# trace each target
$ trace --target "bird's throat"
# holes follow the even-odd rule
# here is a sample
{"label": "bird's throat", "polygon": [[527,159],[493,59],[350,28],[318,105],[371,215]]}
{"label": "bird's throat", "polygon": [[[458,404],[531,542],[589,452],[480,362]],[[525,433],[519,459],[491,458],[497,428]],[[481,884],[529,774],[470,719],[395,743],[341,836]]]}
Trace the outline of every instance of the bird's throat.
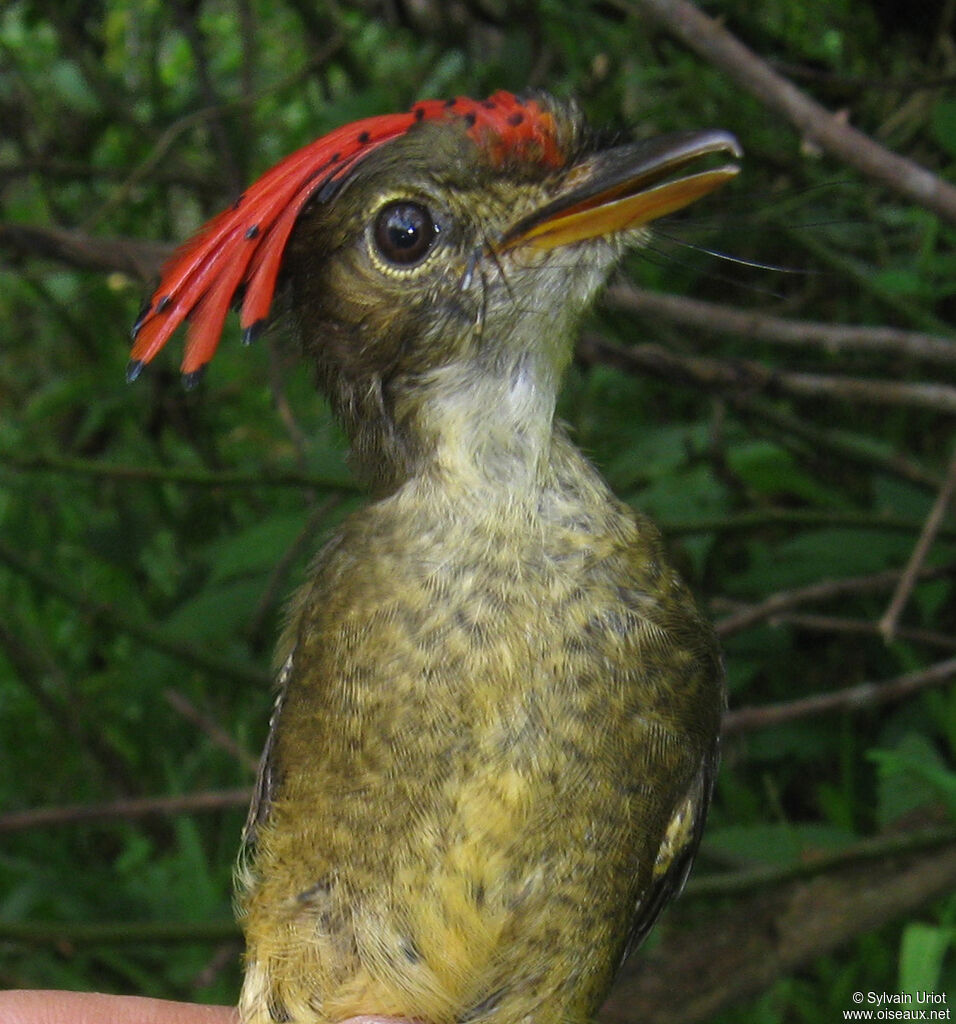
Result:
{"label": "bird's throat", "polygon": [[555,406],[562,368],[547,354],[536,351],[496,359],[488,348],[479,356],[453,361],[413,376],[395,377],[371,387],[353,387],[332,396],[350,435],[353,465],[376,496],[382,496],[416,480],[480,500],[513,502],[535,490],[546,476],[549,463]]}
{"label": "bird's throat", "polygon": [[513,496],[533,488],[547,465],[558,382],[529,356],[489,374],[471,364],[443,367],[418,389],[412,400],[414,410],[411,420],[425,456],[422,471],[436,475],[448,485]]}

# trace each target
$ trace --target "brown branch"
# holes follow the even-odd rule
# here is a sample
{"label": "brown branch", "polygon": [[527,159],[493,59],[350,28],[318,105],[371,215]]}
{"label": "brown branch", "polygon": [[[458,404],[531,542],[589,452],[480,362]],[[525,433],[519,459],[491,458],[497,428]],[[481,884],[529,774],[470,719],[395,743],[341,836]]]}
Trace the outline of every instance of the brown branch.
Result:
{"label": "brown branch", "polygon": [[[891,406],[905,406],[928,409],[949,414],[956,414],[956,388],[931,382],[912,383],[781,371],[768,371],[766,390],[771,393]],[[759,382],[759,364],[744,364],[745,371]]]}
{"label": "brown branch", "polygon": [[[803,587],[774,594],[759,604],[741,609],[719,621],[716,625],[718,635],[725,638],[781,613],[808,603],[824,601],[850,594],[877,592],[891,588],[897,583],[901,575],[900,570],[887,570],[876,573],[834,580],[826,580]],[[952,574],[956,567],[940,567],[921,571],[920,579],[929,579]]]}
{"label": "brown branch", "polygon": [[902,78],[882,78],[860,75],[849,75],[819,67],[773,59],[770,63],[775,70],[791,78],[819,82],[829,88],[835,88],[842,91],[863,92],[874,90],[907,93],[944,88],[956,85],[956,76],[944,74]]}
{"label": "brown branch", "polygon": [[956,223],[956,188],[919,165],[890,151],[824,108],[775,71],[715,20],[705,15],[687,0],[612,0],[615,6],[639,18],[656,21],[704,59],[718,67],[767,107],[782,114],[801,132],[838,158],[870,177],[882,182],[909,199]]}
{"label": "brown branch", "polygon": [[627,963],[599,1017],[603,1024],[674,1024],[695,1024],[708,1020],[721,1009],[768,988],[778,978],[794,972],[861,935],[909,915],[928,902],[952,891],[956,883],[956,848],[950,847],[935,853],[888,859],[863,866],[858,865],[736,900],[730,909],[708,915],[690,928],[679,926],[689,915],[679,904],[658,930],[663,940],[651,952],[636,955]]}
{"label": "brown branch", "polygon": [[802,849],[793,860],[783,863],[696,875],[690,879],[684,891],[684,898],[697,899],[717,895],[752,893],[758,888],[803,879],[813,878],[828,872],[877,860],[885,862],[889,857],[927,852],[956,844],[956,825],[929,827],[919,827],[902,831],[894,831],[867,837],[835,850]]}
{"label": "brown branch", "polygon": [[745,707],[729,711],[724,715],[722,731],[725,736],[752,731],[816,715],[838,711],[855,711],[906,698],[919,691],[931,686],[944,684],[956,677],[956,657],[934,664],[923,670],[911,672],[880,683],[869,682],[828,693],[817,694],[793,701],[754,707]]}
{"label": "brown branch", "polygon": [[[914,383],[830,376],[771,370],[758,362],[739,360],[731,362],[675,354],[662,347],[648,344],[626,348],[589,334],[579,341],[578,356],[586,363],[602,362],[632,372],[648,372],[669,380],[682,379],[697,386],[724,392],[753,394],[759,392],[854,401],[885,405],[909,405],[956,415],[956,388],[930,382]],[[173,246],[130,239],[102,239],[67,230],[0,223],[0,245],[21,255],[40,256],[57,260],[80,269],[104,272],[120,271],[149,283]],[[930,351],[932,336],[917,335],[925,341],[925,352]]]}
{"label": "brown branch", "polygon": [[98,822],[128,821],[140,818],[188,813],[202,813],[247,806],[252,796],[251,786],[239,789],[204,792],[172,796],[124,799],[109,802],[34,809],[0,815],[0,835],[34,828]]}
{"label": "brown branch", "polygon": [[345,473],[338,479],[321,475],[261,467],[257,473],[233,471],[211,471],[175,466],[147,466],[111,463],[99,460],[65,457],[54,455],[33,455],[23,458],[4,451],[0,456],[0,467],[19,472],[48,472],[124,481],[161,482],[220,489],[227,487],[249,488],[270,487],[349,491],[359,490],[359,485]]}
{"label": "brown branch", "polygon": [[[769,618],[770,626],[787,625],[809,631],[868,636],[881,635],[880,625],[867,620],[801,613],[783,613]],[[946,650],[956,650],[956,636],[919,628],[905,627],[898,627],[894,634],[894,639],[904,640],[936,647]]]}
{"label": "brown branch", "polygon": [[[766,989],[775,981],[863,934],[911,914],[930,901],[950,892],[956,883],[956,849],[950,847],[928,854],[892,857],[879,862],[832,871],[809,882],[799,881],[755,894],[688,926],[688,913],[678,905],[658,931],[662,939],[653,951],[635,956],[624,967],[598,1018],[605,1024],[674,1024],[698,1024],[728,1005]],[[0,939],[7,942],[62,946],[63,942],[86,946],[106,944],[222,942],[240,936],[231,921],[204,922],[80,923],[10,922],[0,924]]]}
{"label": "brown branch", "polygon": [[[657,526],[665,536],[671,537],[690,534],[709,533],[747,532],[773,525],[793,527],[847,527],[885,532],[919,533],[924,521],[884,513],[830,508],[795,508],[775,506],[765,506],[734,512],[695,517],[687,520],[657,520]],[[956,525],[940,527],[938,536],[956,540]]]}
{"label": "brown branch", "polygon": [[922,531],[887,609],[879,623],[879,629],[886,641],[891,642],[897,633],[898,620],[915,584],[920,571],[940,529],[945,511],[952,501],[956,485],[956,448],[954,448],[946,478],[929,513]]}
{"label": "brown branch", "polygon": [[[129,174],[127,168],[102,166],[77,160],[69,160],[44,157],[24,157],[13,163],[0,163],[0,183],[35,174],[48,178],[57,178],[73,180],[88,180],[110,182],[123,182]],[[183,186],[193,190],[212,190],[213,185],[208,178],[185,169],[178,170],[165,168],[152,168],[150,180],[158,184]]]}
{"label": "brown branch", "polygon": [[625,347],[588,333],[578,343],[577,354],[586,365],[598,363],[613,366],[628,372],[648,372],[668,380],[681,379],[702,388],[719,392],[796,396],[881,405],[918,407],[956,415],[956,388],[930,382],[914,383],[819,375],[775,370],[757,362],[741,360],[726,361],[675,353],[661,346],[650,344]]}
{"label": "brown branch", "polygon": [[944,337],[886,327],[867,327],[788,319],[701,300],[643,289],[631,284],[614,284],[607,290],[606,300],[612,307],[641,316],[656,317],[699,330],[785,345],[818,345],[831,352],[854,350],[904,356],[942,365],[956,365],[956,342]]}
{"label": "brown branch", "polygon": [[66,922],[0,921],[0,942],[36,945],[50,945],[59,949],[74,946],[119,945],[125,947],[132,943],[165,944],[180,945],[188,943],[216,943],[241,937],[239,927],[233,920],[162,922]]}
{"label": "brown branch", "polygon": [[0,249],[6,249],[19,256],[41,257],[58,261],[81,270],[101,272],[121,272],[148,283],[155,277],[161,264],[173,249],[170,244],[123,238],[98,238],[84,233],[64,229],[4,223],[0,223]]}
{"label": "brown branch", "polygon": [[805,417],[799,417],[777,407],[775,403],[759,396],[736,394],[723,397],[740,418],[752,424],[754,429],[772,434],[780,444],[791,449],[799,450],[801,446],[817,455],[823,454],[898,477],[926,490],[937,491],[942,484],[941,476],[913,459],[896,454],[886,454],[874,449],[871,442],[845,431],[816,427]]}
{"label": "brown branch", "polygon": [[229,754],[254,774],[258,767],[258,759],[242,749],[232,736],[225,730],[209,715],[201,710],[183,694],[172,688],[166,688],[163,692],[163,697],[172,708],[185,719],[193,724],[205,734],[212,743]]}

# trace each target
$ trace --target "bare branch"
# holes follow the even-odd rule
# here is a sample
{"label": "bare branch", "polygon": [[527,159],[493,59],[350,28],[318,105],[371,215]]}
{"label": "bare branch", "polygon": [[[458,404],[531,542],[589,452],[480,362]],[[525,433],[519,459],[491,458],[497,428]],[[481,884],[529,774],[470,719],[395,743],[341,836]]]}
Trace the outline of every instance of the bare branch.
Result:
{"label": "bare branch", "polygon": [[[666,537],[704,533],[746,532],[770,525],[814,528],[835,526],[877,530],[888,532],[919,533],[924,523],[909,517],[891,515],[878,511],[863,511],[827,508],[799,508],[768,506],[741,511],[695,517],[687,520],[658,519],[657,524]],[[940,526],[939,535],[956,540],[956,524],[950,527]]]}
{"label": "bare branch", "polygon": [[956,448],[954,448],[946,478],[928,515],[922,532],[913,551],[888,608],[879,623],[879,629],[887,642],[891,642],[897,633],[897,625],[899,617],[912,591],[919,573],[940,529],[945,512],[952,500],[956,485]]}
{"label": "bare branch", "polygon": [[808,418],[795,415],[781,408],[775,403],[759,396],[741,394],[725,395],[725,399],[738,416],[752,424],[755,430],[770,433],[784,446],[795,450],[806,449],[897,477],[924,489],[935,492],[943,483],[940,475],[909,456],[881,451],[865,438],[842,430],[815,426]]}
{"label": "bare branch", "polygon": [[859,710],[906,698],[924,688],[945,683],[956,677],[956,657],[932,665],[924,670],[911,672],[881,683],[865,683],[828,693],[818,694],[798,700],[756,707],[744,707],[727,712],[724,717],[722,731],[724,735],[756,730],[810,716],[837,711]]}
{"label": "bare branch", "polygon": [[697,874],[689,880],[684,891],[684,897],[696,899],[709,896],[752,892],[758,888],[799,879],[811,878],[845,867],[901,855],[927,851],[956,844],[956,826],[935,826],[893,831],[864,838],[835,850],[814,850],[801,852],[794,861],[706,874]]}
{"label": "bare branch", "polygon": [[[879,624],[860,619],[802,613],[782,613],[769,619],[770,626],[789,625],[808,631],[870,636],[881,635]],[[894,634],[894,639],[904,640],[936,647],[946,650],[956,650],[956,635],[924,629],[908,627],[898,627]]]}
{"label": "bare branch", "polygon": [[84,948],[97,945],[119,945],[125,947],[132,943],[166,944],[179,945],[190,943],[215,943],[240,937],[240,927],[232,919],[167,922],[154,921],[138,922],[66,922],[0,921],[0,942],[11,942],[35,945],[50,945],[59,949],[77,946]]}
{"label": "bare branch", "polygon": [[252,794],[251,786],[239,789],[212,791],[172,796],[125,799],[101,803],[44,808],[8,813],[0,816],[0,835],[34,828],[96,822],[127,821],[145,817],[162,816],[184,813],[208,812],[248,805]]}
{"label": "bare branch", "polygon": [[210,471],[181,466],[147,466],[113,463],[98,460],[46,455],[19,457],[6,452],[0,454],[0,466],[12,471],[23,472],[47,472],[124,481],[176,483],[188,486],[215,488],[256,488],[261,487],[300,488],[342,491],[358,490],[358,484],[344,473],[340,479],[317,474],[262,467],[258,473],[226,471]]}
{"label": "bare branch", "polygon": [[[224,118],[240,111],[254,108],[257,97],[247,94],[227,102],[213,102],[178,119],[166,128],[158,138],[145,158],[128,174],[110,197],[84,225],[87,229],[105,219],[112,211],[121,207],[139,182],[148,178],[157,180],[157,169],[180,135],[198,125],[209,123],[218,141],[222,141]],[[316,68],[325,63],[343,44],[343,37],[336,33],[304,66],[259,94],[263,96],[293,88]],[[236,177],[233,191],[238,194],[243,183]]]}
{"label": "bare branch", "polygon": [[[48,178],[113,182],[125,180],[129,172],[123,167],[102,166],[77,160],[67,160],[45,157],[23,157],[15,163],[0,163],[0,183],[35,174]],[[184,186],[194,190],[212,190],[212,184],[208,179],[187,169],[172,169],[166,166],[153,169],[149,179],[155,183]]]}
{"label": "bare branch", "polygon": [[335,492],[315,504],[305,523],[272,570],[249,619],[245,632],[256,650],[265,643],[264,630],[268,612],[281,600],[281,595],[288,582],[288,577],[294,564],[313,542],[316,534],[324,524],[327,516],[340,505],[343,497],[341,492]]}
{"label": "bare branch", "polygon": [[[717,623],[716,629],[719,636],[727,637],[791,609],[813,602],[820,602],[848,595],[882,591],[892,588],[902,576],[899,570],[887,570],[882,572],[834,580],[826,580],[793,590],[775,593],[759,604],[738,610]],[[956,572],[956,566],[920,570],[920,579],[938,578]]]}
{"label": "bare branch", "polygon": [[718,67],[766,106],[782,114],[801,132],[850,166],[889,186],[900,194],[956,224],[956,188],[919,165],[890,151],[824,108],[775,71],[715,20],[705,15],[687,0],[613,0],[614,6],[635,16],[656,21],[706,60]]}
{"label": "bare branch", "polygon": [[853,350],[904,356],[942,365],[956,365],[956,342],[945,337],[887,327],[866,327],[787,319],[706,301],[652,291],[628,284],[615,284],[607,290],[606,301],[611,306],[633,314],[663,318],[678,324],[709,332],[779,344],[800,346],[818,345],[830,352]]}
{"label": "bare branch", "polygon": [[163,690],[164,699],[175,711],[202,731],[213,744],[228,753],[254,774],[258,767],[258,759],[244,750],[226,730],[207,713],[202,711],[180,691],[170,687]]}
{"label": "bare branch", "polygon": [[696,1024],[711,1019],[719,1010],[768,988],[777,978],[796,971],[851,940],[912,912],[928,901],[951,892],[956,883],[956,848],[951,846],[938,852],[909,858],[889,857],[862,867],[858,865],[737,900],[715,919],[712,913],[687,928],[680,904],[657,930],[663,940],[654,948],[627,963],[598,1019],[606,1024],[674,1024]]}
{"label": "bare branch", "polygon": [[600,363],[615,366],[628,372],[650,372],[670,380],[682,379],[703,388],[720,392],[762,393],[806,397],[880,405],[924,408],[956,416],[956,388],[931,382],[914,383],[831,376],[774,370],[757,362],[741,360],[727,361],[679,354],[657,345],[645,344],[627,348],[590,334],[582,337],[577,349],[579,357],[586,363]]}
{"label": "bare branch", "polygon": [[173,249],[170,244],[123,238],[98,238],[84,233],[64,229],[0,223],[0,247],[20,256],[43,257],[61,262],[81,270],[104,272],[120,272],[148,283],[155,277],[163,261]]}

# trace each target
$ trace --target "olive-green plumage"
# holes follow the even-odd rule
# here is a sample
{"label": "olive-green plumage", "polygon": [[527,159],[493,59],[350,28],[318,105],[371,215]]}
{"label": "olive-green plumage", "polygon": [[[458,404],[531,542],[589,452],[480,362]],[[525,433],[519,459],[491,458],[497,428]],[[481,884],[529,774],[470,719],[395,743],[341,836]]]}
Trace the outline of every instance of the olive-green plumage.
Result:
{"label": "olive-green plumage", "polygon": [[[314,202],[299,222],[285,261],[305,348],[351,437],[354,456],[375,497],[325,546],[294,603],[281,651],[281,689],[248,830],[239,897],[248,944],[246,981],[240,1006],[244,1024],[323,1024],[362,1014],[389,1015],[434,1024],[584,1022],[595,1013],[629,944],[641,938],[687,873],[710,796],[722,699],[719,658],[712,632],[669,565],[657,529],[617,500],[552,418],[561,375],[571,355],[575,320],[627,244],[641,241],[639,232],[623,231],[548,248],[525,244],[494,245],[514,226],[602,171],[604,157],[572,109],[550,102],[567,160],[565,168],[489,161],[455,121],[421,124],[369,157],[332,202]],[[424,230],[427,245],[407,259]]]}

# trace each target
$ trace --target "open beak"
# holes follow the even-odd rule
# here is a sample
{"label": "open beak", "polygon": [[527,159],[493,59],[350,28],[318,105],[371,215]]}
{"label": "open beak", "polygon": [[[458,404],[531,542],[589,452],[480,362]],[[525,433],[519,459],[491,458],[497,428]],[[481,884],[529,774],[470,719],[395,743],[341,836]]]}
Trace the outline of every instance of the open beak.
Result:
{"label": "open beak", "polygon": [[591,155],[569,171],[561,195],[508,230],[498,242],[499,251],[526,245],[547,250],[636,228],[681,209],[725,183],[738,173],[739,167],[733,162],[682,177],[678,173],[690,164],[714,154],[728,154],[739,159],[743,153],[733,135],[718,129],[664,136],[611,149]]}

